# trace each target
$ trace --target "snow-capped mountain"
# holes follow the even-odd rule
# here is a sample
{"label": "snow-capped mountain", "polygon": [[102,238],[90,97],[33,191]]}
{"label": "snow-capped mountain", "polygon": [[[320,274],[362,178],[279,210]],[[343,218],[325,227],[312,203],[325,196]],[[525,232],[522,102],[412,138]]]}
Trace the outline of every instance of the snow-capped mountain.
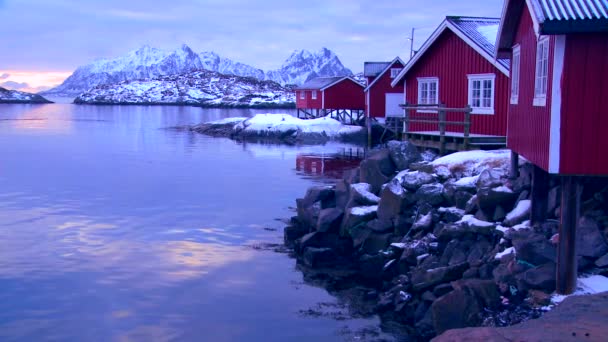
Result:
{"label": "snow-capped mountain", "polygon": [[161,76],[185,73],[197,70],[203,69],[203,65],[198,55],[186,45],[182,45],[181,47],[172,52],[168,52],[147,46],[131,52],[124,56],[112,59],[102,59],[79,68],[59,86],[42,93],[46,95],[65,96],[75,96],[98,85],[112,84],[128,80],[155,78]]}
{"label": "snow-capped mountain", "polygon": [[345,67],[334,53],[327,48],[323,48],[316,52],[312,52],[305,50],[297,50],[292,53],[278,70],[268,71],[265,79],[274,81],[283,85],[290,84],[300,85],[311,79],[321,76],[327,77],[332,76],[348,76],[352,75],[352,71]]}
{"label": "snow-capped mountain", "polygon": [[0,87],[0,103],[52,103],[52,102],[37,94],[28,93],[15,90],[10,90]]}
{"label": "snow-capped mountain", "polygon": [[214,52],[206,52],[199,53],[204,69],[217,72],[228,75],[233,75],[247,77],[252,77],[261,80],[265,80],[265,75],[264,71],[243,63],[237,62],[230,59],[221,57]]}
{"label": "snow-capped mountain", "polygon": [[290,57],[284,62],[280,69],[267,72],[249,65],[224,58],[213,52],[203,52],[198,54],[185,44],[174,51],[169,52],[147,46],[131,52],[124,56],[112,59],[101,59],[79,68],[59,86],[41,93],[45,95],[73,97],[99,85],[107,85],[132,80],[152,79],[170,75],[185,74],[204,69],[224,74],[255,78],[259,80],[269,80],[274,81],[282,85],[293,84],[299,85],[317,76],[333,76],[352,75],[351,71],[343,66],[338,57],[326,47],[315,53],[304,50],[294,51]]}
{"label": "snow-capped mountain", "polygon": [[75,99],[74,103],[101,104],[179,104],[209,106],[264,107],[293,106],[295,102],[295,96],[293,90],[282,86],[272,81],[260,81],[253,78],[227,75],[207,70],[202,70],[186,74],[163,76],[154,79],[126,81],[110,85],[100,85],[80,95]]}

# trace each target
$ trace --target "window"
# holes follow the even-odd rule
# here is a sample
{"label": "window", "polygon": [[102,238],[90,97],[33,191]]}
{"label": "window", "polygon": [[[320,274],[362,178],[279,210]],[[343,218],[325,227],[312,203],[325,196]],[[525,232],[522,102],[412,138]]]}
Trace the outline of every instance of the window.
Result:
{"label": "window", "polygon": [[519,91],[520,75],[520,59],[521,61],[520,46],[518,45],[513,48],[513,52],[511,70],[511,93],[510,104],[518,104]]}
{"label": "window", "polygon": [[473,109],[472,114],[494,114],[494,102],[495,74],[476,74],[474,75],[468,75],[468,103]]}
{"label": "window", "polygon": [[438,104],[438,78],[418,78],[418,104]]}
{"label": "window", "polygon": [[536,59],[535,87],[534,106],[545,106],[546,104],[547,87],[548,79],[548,61],[549,45],[549,41],[548,37],[541,37],[537,44]]}
{"label": "window", "polygon": [[390,77],[392,78],[396,78],[398,75],[402,70],[402,68],[391,68],[391,73]]}
{"label": "window", "polygon": [[300,94],[300,98],[301,100],[305,100],[306,98],[306,94],[305,94],[306,92],[305,91],[301,91]]}
{"label": "window", "polygon": [[314,90],[312,92],[312,99],[315,100],[317,99],[317,92],[318,91]]}

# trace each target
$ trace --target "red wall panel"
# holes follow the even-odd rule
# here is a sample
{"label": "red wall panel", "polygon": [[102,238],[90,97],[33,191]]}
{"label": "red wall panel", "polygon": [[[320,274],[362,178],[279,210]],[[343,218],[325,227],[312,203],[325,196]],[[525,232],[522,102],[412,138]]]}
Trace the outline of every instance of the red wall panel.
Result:
{"label": "red wall panel", "polygon": [[[400,84],[395,87],[391,87],[391,83],[394,79],[390,77],[390,70],[381,76],[373,86],[368,90],[369,94],[369,103],[366,107],[366,115],[373,117],[385,117],[386,105],[386,99],[385,94],[390,93],[396,93],[403,94],[403,84]],[[403,68],[404,66],[400,62],[396,62],[390,68]]]}
{"label": "red wall panel", "polygon": [[[317,98],[312,100],[312,94],[313,90],[296,90],[296,107],[299,109],[322,109],[322,92],[317,89]],[[306,93],[305,94],[305,99],[300,98],[302,92]]]}
{"label": "red wall panel", "polygon": [[365,106],[364,89],[363,87],[348,79],[346,79],[341,82],[325,90],[325,104],[324,109],[351,109],[364,110]]}
{"label": "red wall panel", "polygon": [[566,45],[562,83],[561,130],[561,144],[560,173],[574,175],[608,175],[608,154],[605,150],[608,146],[608,135],[605,131],[608,127],[608,34],[601,34],[570,35],[566,36]]}
{"label": "red wall panel", "polygon": [[[520,19],[514,43],[520,45],[520,89],[518,104],[509,106],[507,146],[533,163],[548,171],[549,159],[550,129],[551,100],[554,46],[554,37],[550,37],[549,48],[549,65],[546,106],[533,106],[535,81],[537,36],[534,31],[532,19],[526,5]],[[510,94],[510,90],[506,90],[506,94]]]}
{"label": "red wall panel", "polygon": [[[509,78],[449,29],[442,33],[412,69],[406,74],[406,98],[408,103],[416,104],[418,100],[418,90],[417,77],[439,77],[439,101],[448,107],[463,108],[468,105],[468,74],[482,74],[491,73],[496,75],[495,88],[494,115],[471,114],[471,133],[504,136],[506,135],[509,94]],[[411,130],[425,131],[438,129],[436,124],[419,124],[411,124]],[[447,117],[448,121],[464,121],[464,113],[448,113]],[[452,125],[445,128],[449,131],[456,132],[463,132],[463,126]]]}

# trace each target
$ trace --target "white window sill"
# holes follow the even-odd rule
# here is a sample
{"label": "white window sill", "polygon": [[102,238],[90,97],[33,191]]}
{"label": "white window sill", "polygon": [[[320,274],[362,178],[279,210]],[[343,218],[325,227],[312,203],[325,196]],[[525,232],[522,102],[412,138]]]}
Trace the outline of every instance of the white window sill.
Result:
{"label": "white window sill", "polygon": [[517,105],[518,103],[518,97],[515,97],[510,99],[510,104]]}
{"label": "white window sill", "polygon": [[533,106],[546,106],[546,97],[535,97],[533,100]]}
{"label": "white window sill", "polygon": [[416,112],[421,113],[438,113],[438,111],[436,110],[416,110]]}
{"label": "white window sill", "polygon": [[475,114],[490,115],[494,115],[494,110],[492,109],[487,109],[473,108],[471,114]]}

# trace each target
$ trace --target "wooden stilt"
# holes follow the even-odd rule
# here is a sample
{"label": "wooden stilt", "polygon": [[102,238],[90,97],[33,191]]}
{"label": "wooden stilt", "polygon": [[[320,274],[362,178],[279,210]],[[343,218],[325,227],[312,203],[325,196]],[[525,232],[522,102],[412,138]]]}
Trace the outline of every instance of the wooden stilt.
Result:
{"label": "wooden stilt", "polygon": [[531,224],[534,225],[542,223],[546,220],[548,202],[549,180],[549,174],[538,166],[534,166],[531,194],[532,203],[531,204]]}
{"label": "wooden stilt", "polygon": [[580,183],[573,177],[569,176],[564,176],[562,180],[561,217],[559,231],[559,239],[557,265],[557,280],[556,289],[559,294],[571,294],[576,289],[577,279],[576,240],[576,231],[578,226],[580,211],[580,201],[582,190]]}
{"label": "wooden stilt", "polygon": [[519,154],[513,151],[511,151],[511,158],[510,175],[510,179],[517,179],[519,176]]}
{"label": "wooden stilt", "polygon": [[371,148],[372,146],[372,134],[371,123],[371,119],[368,115],[366,118],[366,122],[368,137],[368,147]]}

